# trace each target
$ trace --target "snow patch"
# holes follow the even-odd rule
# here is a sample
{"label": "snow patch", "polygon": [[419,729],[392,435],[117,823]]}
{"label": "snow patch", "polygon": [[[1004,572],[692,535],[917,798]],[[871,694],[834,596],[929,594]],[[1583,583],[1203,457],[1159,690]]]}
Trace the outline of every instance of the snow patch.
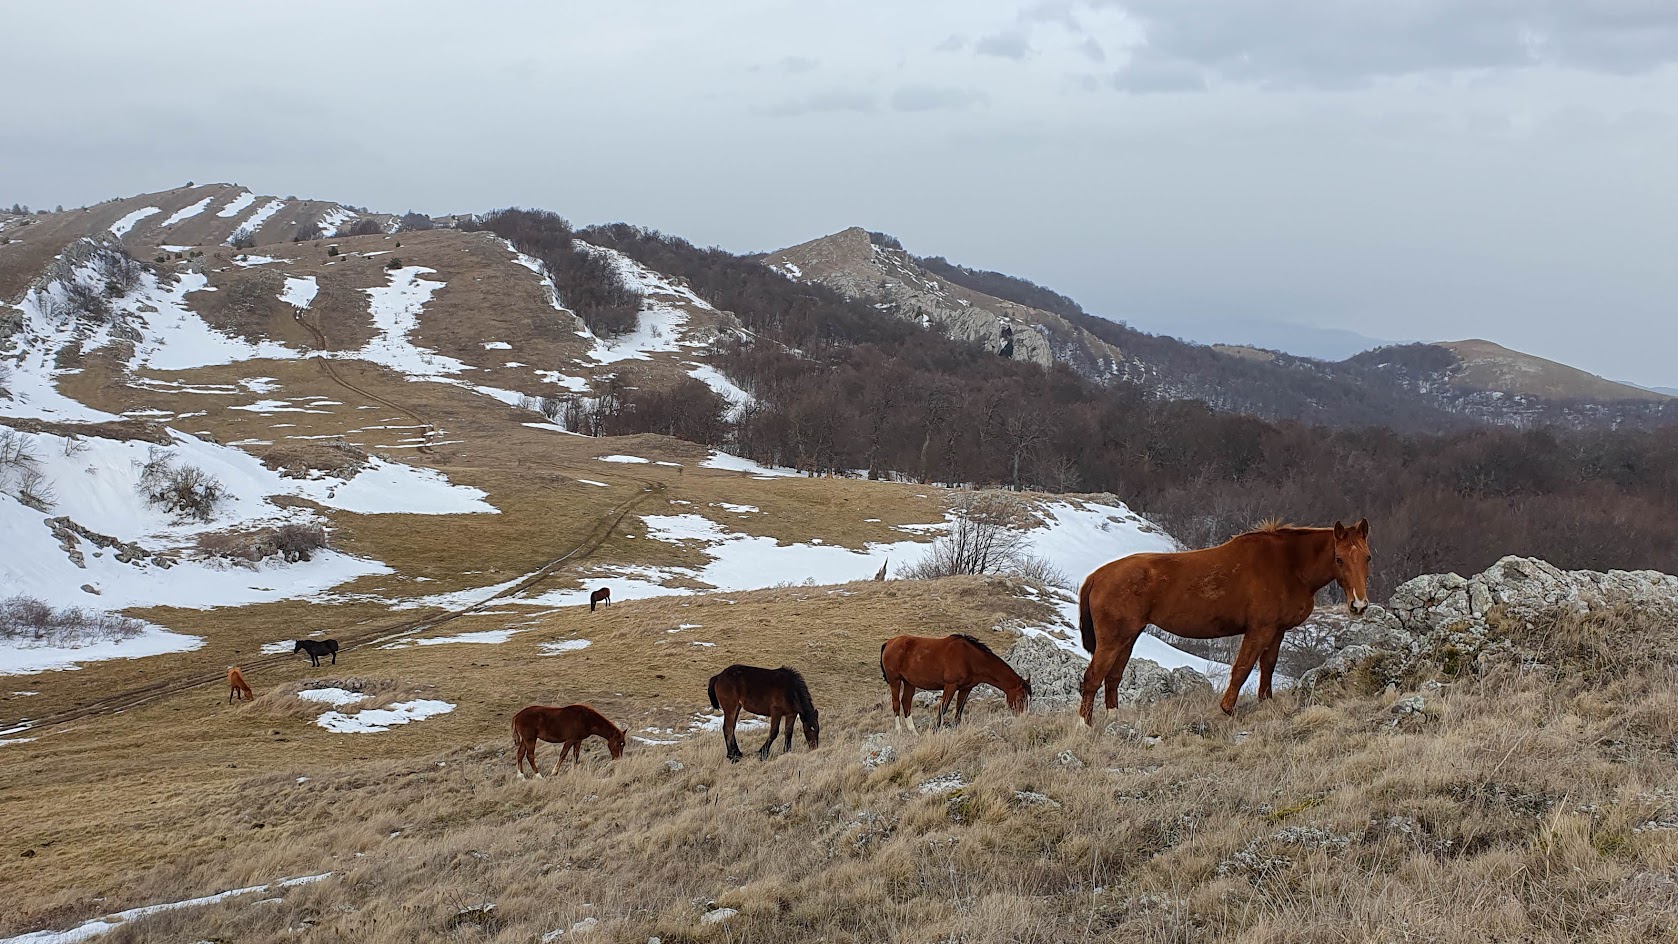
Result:
{"label": "snow patch", "polygon": [[401,725],[452,712],[456,706],[445,701],[425,699],[418,699],[411,701],[394,703],[382,709],[367,709],[348,715],[335,711],[328,712],[316,718],[316,724],[335,733],[371,733],[387,731],[393,726]]}
{"label": "snow patch", "polygon": [[256,200],[256,195],[248,191],[243,191],[237,195],[216,214],[220,218],[231,218],[250,206]]}
{"label": "snow patch", "polygon": [[109,230],[113,236],[120,238],[125,235],[140,221],[150,216],[160,213],[161,209],[154,206],[148,206],[127,214],[113,224]]}
{"label": "snow patch", "polygon": [[79,670],[82,663],[114,659],[131,659],[196,650],[205,642],[199,637],[171,632],[156,626],[149,626],[137,636],[124,639],[96,642],[80,646],[50,646],[32,645],[14,640],[0,640],[0,675],[25,675],[50,671]]}
{"label": "snow patch", "polygon": [[[214,198],[213,196],[207,196],[196,202],[175,212],[160,224],[163,228],[171,227],[185,220],[199,215],[207,208]],[[182,249],[167,246],[163,247],[172,251],[182,251]]]}

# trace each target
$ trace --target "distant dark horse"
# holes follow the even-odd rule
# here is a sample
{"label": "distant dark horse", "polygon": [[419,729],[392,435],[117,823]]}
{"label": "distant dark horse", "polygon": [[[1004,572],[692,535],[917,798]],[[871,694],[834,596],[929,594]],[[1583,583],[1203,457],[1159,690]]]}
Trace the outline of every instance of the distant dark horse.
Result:
{"label": "distant dark horse", "polygon": [[590,606],[591,612],[595,611],[596,605],[604,600],[606,606],[611,606],[611,599],[610,588],[603,587],[594,591],[590,597]]}
{"label": "distant dark horse", "polygon": [[1081,717],[1092,726],[1094,695],[1105,681],[1107,710],[1116,708],[1116,690],[1138,637],[1149,623],[1177,636],[1199,639],[1244,635],[1220,708],[1230,714],[1256,660],[1260,667],[1259,699],[1272,697],[1272,676],[1285,632],[1303,623],[1313,612],[1315,593],[1331,582],[1339,583],[1354,616],[1368,608],[1369,525],[1365,518],[1349,528],[1338,522],[1331,528],[1302,528],[1269,523],[1212,548],[1185,552],[1133,554],[1102,566],[1086,577],[1080,591],[1080,631],[1084,648],[1093,654],[1082,683]]}
{"label": "distant dark horse", "polygon": [[767,760],[784,719],[786,723],[784,752],[790,752],[793,733],[793,719],[796,715],[801,722],[808,747],[814,751],[819,744],[819,716],[802,675],[790,668],[769,669],[737,664],[729,667],[709,680],[708,691],[711,707],[723,711],[723,732],[729,761],[738,761],[743,755],[738,746],[735,735],[736,722],[741,709],[770,718],[770,732],[767,740],[758,751],[759,760]]}
{"label": "distant dark horse", "polygon": [[229,665],[227,669],[227,680],[230,688],[229,703],[231,704],[236,696],[241,700],[254,700],[254,695],[251,688],[246,681],[239,666]]}
{"label": "distant dark horse", "polygon": [[339,644],[335,639],[319,640],[298,640],[295,645],[293,654],[303,652],[309,655],[312,666],[319,667],[319,657],[331,655],[331,664],[335,665]]}
{"label": "distant dark horse", "polygon": [[1023,678],[978,639],[964,634],[953,634],[941,639],[903,635],[888,640],[881,648],[881,669],[892,695],[892,711],[899,730],[906,720],[911,733],[916,731],[911,714],[916,689],[942,690],[937,723],[941,726],[952,695],[957,695],[955,723],[959,724],[969,692],[979,684],[989,684],[1004,692],[1009,708],[1016,713],[1023,711],[1031,694],[1030,677]]}
{"label": "distant dark horse", "polygon": [[626,734],[589,705],[574,704],[563,708],[535,705],[522,709],[513,717],[512,726],[519,778],[525,780],[524,765],[527,760],[537,779],[541,778],[535,755],[537,740],[562,743],[562,752],[553,769],[556,776],[569,751],[574,754],[576,764],[580,765],[581,743],[592,735],[604,738],[613,759],[621,758],[626,740]]}

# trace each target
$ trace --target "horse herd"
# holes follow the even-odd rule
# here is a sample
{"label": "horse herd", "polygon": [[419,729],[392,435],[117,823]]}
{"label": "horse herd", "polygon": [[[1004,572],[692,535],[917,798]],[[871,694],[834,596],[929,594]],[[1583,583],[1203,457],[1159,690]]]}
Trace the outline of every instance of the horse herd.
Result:
{"label": "horse herd", "polygon": [[[1189,639],[1244,637],[1219,707],[1229,715],[1256,662],[1260,671],[1257,698],[1268,700],[1283,635],[1310,617],[1317,593],[1331,583],[1338,584],[1354,616],[1368,608],[1369,524],[1365,518],[1349,528],[1338,521],[1330,528],[1291,527],[1273,521],[1209,549],[1179,552],[1133,554],[1099,567],[1084,580],[1079,593],[1079,627],[1082,645],[1092,656],[1082,681],[1079,717],[1092,727],[1094,695],[1106,684],[1105,709],[1116,711],[1119,685],[1137,639],[1148,624]],[[880,670],[889,690],[894,725],[918,733],[911,715],[914,695],[921,690],[941,692],[935,725],[942,726],[951,700],[955,699],[954,723],[959,724],[970,692],[980,684],[999,688],[1012,712],[1024,712],[1032,693],[1031,683],[972,635],[954,634],[940,638],[900,635],[887,640],[880,648]],[[741,711],[767,717],[770,735],[756,753],[766,760],[778,738],[790,752],[796,719],[811,750],[819,746],[819,715],[802,674],[788,667],[771,669],[735,664],[709,679],[707,690],[711,707],[722,712],[722,731],[729,761],[743,758],[734,733]],[[525,763],[540,777],[534,754],[537,741],[562,744],[559,764],[569,755],[580,765],[581,744],[592,736],[604,739],[613,758],[621,757],[628,734],[589,705],[532,706],[520,710],[511,721],[519,777],[523,780]],[[307,652],[316,666],[323,654],[336,658],[335,641],[297,641],[295,652]],[[230,697],[251,692],[236,667],[229,667]],[[592,594],[591,608],[610,594],[603,589]]]}

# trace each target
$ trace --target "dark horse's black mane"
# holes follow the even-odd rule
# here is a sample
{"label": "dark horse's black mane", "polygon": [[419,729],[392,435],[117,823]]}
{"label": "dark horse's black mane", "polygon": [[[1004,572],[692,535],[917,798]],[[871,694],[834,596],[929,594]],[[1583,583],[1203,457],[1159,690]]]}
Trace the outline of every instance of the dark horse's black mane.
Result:
{"label": "dark horse's black mane", "polygon": [[964,634],[952,634],[950,638],[959,638],[975,646],[984,652],[993,656],[996,654],[987,645],[978,639],[970,635]]}
{"label": "dark horse's black mane", "polygon": [[799,672],[787,666],[782,666],[779,671],[784,673],[788,676],[789,687],[793,691],[795,703],[801,720],[806,720],[812,717],[815,711],[812,699],[805,681]]}

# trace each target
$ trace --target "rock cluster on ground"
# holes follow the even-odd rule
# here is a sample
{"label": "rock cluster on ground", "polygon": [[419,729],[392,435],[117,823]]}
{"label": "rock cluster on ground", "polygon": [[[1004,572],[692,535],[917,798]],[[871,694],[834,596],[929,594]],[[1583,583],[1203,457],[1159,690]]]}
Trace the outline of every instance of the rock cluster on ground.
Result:
{"label": "rock cluster on ground", "polygon": [[1299,685],[1307,689],[1377,660],[1382,674],[1396,679],[1426,662],[1452,673],[1479,673],[1502,661],[1529,661],[1508,638],[1509,628],[1534,629],[1553,616],[1568,611],[1587,613],[1629,606],[1678,612],[1678,577],[1653,571],[1564,571],[1543,560],[1509,556],[1469,579],[1453,573],[1418,576],[1396,588],[1387,607],[1371,607],[1361,618],[1350,623],[1339,639],[1340,647],[1320,666],[1302,675]]}
{"label": "rock cluster on ground", "polygon": [[[1081,699],[1081,688],[1087,661],[1042,635],[1023,635],[1008,653],[1007,660],[1018,673],[1031,676],[1034,704],[1050,710],[1058,710],[1077,705]],[[1211,694],[1212,686],[1204,675],[1186,666],[1168,670],[1152,660],[1132,657],[1122,678],[1118,699],[1120,705],[1149,705],[1168,697],[1185,694]]]}

